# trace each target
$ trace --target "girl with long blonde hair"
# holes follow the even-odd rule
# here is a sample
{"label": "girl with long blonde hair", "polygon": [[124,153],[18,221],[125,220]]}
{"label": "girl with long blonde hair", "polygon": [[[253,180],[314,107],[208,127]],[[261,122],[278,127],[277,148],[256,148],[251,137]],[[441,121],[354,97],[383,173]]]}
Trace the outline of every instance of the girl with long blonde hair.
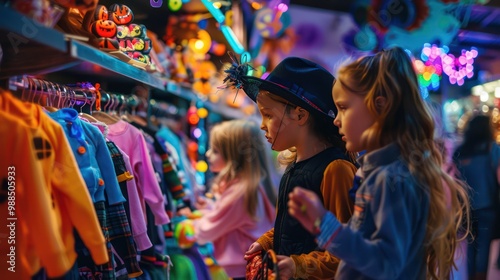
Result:
{"label": "girl with long blonde hair", "polygon": [[434,122],[420,94],[417,78],[409,55],[398,46],[373,55],[363,57],[340,68],[333,88],[332,95],[339,112],[334,122],[343,136],[349,151],[367,151],[359,160],[362,182],[357,192],[353,217],[347,224],[341,224],[335,216],[325,210],[315,195],[301,188],[296,188],[290,196],[289,212],[307,228],[316,234],[319,246],[342,260],[337,273],[337,279],[449,279],[454,265],[454,254],[459,240],[468,234],[469,201],[466,186],[443,171],[441,167],[442,157],[434,141]]}
{"label": "girl with long blonde hair", "polygon": [[233,120],[217,124],[210,130],[210,147],[206,154],[210,170],[216,174],[212,190],[216,198],[214,204],[204,199],[198,200],[197,206],[203,214],[201,218],[194,221],[195,237],[199,243],[213,242],[215,258],[232,279],[245,279],[246,262],[243,258],[244,253],[253,241],[272,227],[274,220],[274,207],[270,200],[274,201],[276,196],[270,180],[270,170],[266,160],[266,148],[263,141],[259,126],[255,123],[245,120]]}

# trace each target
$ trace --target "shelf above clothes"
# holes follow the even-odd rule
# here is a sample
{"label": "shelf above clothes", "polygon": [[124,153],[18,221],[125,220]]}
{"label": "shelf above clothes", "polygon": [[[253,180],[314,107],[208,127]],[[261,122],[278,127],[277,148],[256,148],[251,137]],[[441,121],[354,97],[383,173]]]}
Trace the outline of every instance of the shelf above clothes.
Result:
{"label": "shelf above clothes", "polygon": [[191,101],[196,101],[201,100],[203,103],[206,109],[210,111],[218,114],[224,117],[229,119],[248,118],[249,116],[242,114],[244,113],[240,110],[226,106],[224,106],[220,103],[214,103],[207,101],[205,101],[193,92],[190,87],[184,86],[175,82],[171,81],[167,85],[167,92],[188,100]]}
{"label": "shelf above clothes", "polygon": [[11,76],[27,74],[43,74],[63,70],[85,62],[95,65],[108,70],[119,76],[125,77],[164,91],[168,80],[133,66],[87,44],[65,36],[65,34],[51,28],[46,27],[10,8],[1,6],[0,11],[0,43],[2,47],[3,57],[0,66],[0,78],[6,78]]}
{"label": "shelf above clothes", "polygon": [[190,85],[181,85],[164,77],[146,71],[131,65],[109,54],[50,27],[45,26],[22,14],[8,7],[0,6],[0,58],[0,79],[6,79],[13,76],[32,75],[41,75],[65,71],[70,75],[94,75],[103,79],[112,80],[130,80],[145,84],[161,91],[169,93],[190,101],[202,101],[208,110],[230,119],[247,117],[241,110],[205,101],[193,92]]}

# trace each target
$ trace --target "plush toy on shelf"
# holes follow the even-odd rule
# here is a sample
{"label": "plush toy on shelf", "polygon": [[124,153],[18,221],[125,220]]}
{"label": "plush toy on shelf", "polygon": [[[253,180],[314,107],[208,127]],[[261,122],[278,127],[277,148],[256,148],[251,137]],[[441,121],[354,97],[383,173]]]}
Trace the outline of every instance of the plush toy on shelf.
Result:
{"label": "plush toy on shelf", "polygon": [[101,49],[107,51],[115,51],[119,50],[119,44],[116,37],[118,30],[116,25],[114,21],[110,20],[108,9],[103,5],[97,5],[95,9],[89,10],[85,13],[82,24],[82,28],[87,31],[93,34],[97,38],[98,46]]}
{"label": "plush toy on shelf", "polygon": [[102,50],[110,52],[110,54],[134,66],[150,71],[157,69],[152,63],[149,54],[152,48],[152,42],[147,36],[147,29],[145,25],[133,23],[134,17],[134,13],[128,6],[121,4],[113,4],[108,7],[101,5],[97,5],[95,9],[89,10],[85,15],[82,25],[83,29],[93,34],[98,40],[98,47]]}

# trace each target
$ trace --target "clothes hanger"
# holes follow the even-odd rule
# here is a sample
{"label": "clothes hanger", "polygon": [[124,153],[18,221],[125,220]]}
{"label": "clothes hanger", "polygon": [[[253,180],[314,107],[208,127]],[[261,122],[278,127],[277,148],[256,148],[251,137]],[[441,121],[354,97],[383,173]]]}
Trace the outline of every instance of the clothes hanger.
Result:
{"label": "clothes hanger", "polygon": [[[82,91],[85,96],[85,102],[80,109],[80,112],[79,116],[84,118],[91,122],[98,122],[98,120],[94,117],[91,115],[84,112],[82,112],[82,109],[87,102],[88,98],[87,94],[86,89],[83,89]],[[90,111],[92,114],[92,107],[95,101],[95,97],[92,91],[90,91],[90,93],[92,96],[90,99]]]}
{"label": "clothes hanger", "polygon": [[[148,125],[148,123],[146,117],[138,113],[140,113],[144,114],[145,112],[147,115],[147,111],[143,110],[142,111],[136,112],[136,114],[131,115],[130,118],[133,121],[141,125],[147,127]],[[138,106],[141,104],[146,104],[146,105],[140,106],[143,108],[147,108],[147,104],[147,99],[142,98],[138,97]]]}
{"label": "clothes hanger", "polygon": [[47,81],[43,80],[43,84],[45,84],[46,88],[47,96],[46,100],[46,104],[47,105],[43,106],[47,111],[51,112],[55,112],[59,109],[53,106],[54,102],[55,97],[56,98],[52,90],[53,88],[49,84],[53,85],[52,83]]}
{"label": "clothes hanger", "polygon": [[29,95],[31,86],[31,82],[28,76],[23,76],[23,89],[21,95],[21,100],[25,101],[28,100],[27,95]]}
{"label": "clothes hanger", "polygon": [[53,89],[55,90],[57,98],[57,104],[55,104],[55,107],[59,109],[64,105],[65,97],[64,95],[63,97],[63,93],[61,90],[60,86],[57,84],[50,82],[52,86]]}
{"label": "clothes hanger", "polygon": [[62,97],[62,101],[59,108],[67,108],[69,104],[69,100],[70,101],[68,96],[68,92],[65,86],[58,84],[57,85],[58,89]]}
{"label": "clothes hanger", "polygon": [[118,116],[120,116],[120,117],[124,114],[127,103],[127,100],[125,96],[123,95],[119,95],[121,101],[120,103],[120,107],[118,109]]}
{"label": "clothes hanger", "polygon": [[23,101],[28,102],[32,102],[33,88],[33,82],[31,78],[32,77],[26,76],[26,78],[28,82],[28,91],[25,99],[23,99]]}
{"label": "clothes hanger", "polygon": [[90,109],[89,111],[91,116],[93,109],[93,107],[95,103],[97,96],[97,94],[92,90],[90,90],[91,97],[90,104]]}
{"label": "clothes hanger", "polygon": [[93,116],[99,121],[104,123],[108,125],[111,125],[116,123],[121,119],[117,119],[112,116],[109,114],[107,112],[113,104],[114,102],[112,95],[106,92],[105,94],[108,100],[104,106],[103,111],[95,111]]}
{"label": "clothes hanger", "polygon": [[39,91],[39,96],[37,104],[42,106],[46,106],[46,105],[51,102],[48,99],[48,89],[47,89],[45,84],[44,81],[38,80],[39,86],[40,84]]}
{"label": "clothes hanger", "polygon": [[115,114],[114,109],[115,106],[117,101],[116,98],[115,94],[110,94],[110,101],[111,101],[109,106],[108,107],[108,111],[107,111],[110,116],[113,116]]}
{"label": "clothes hanger", "polygon": [[113,108],[113,114],[114,116],[118,116],[118,110],[117,110],[121,105],[121,95],[116,94],[118,95],[115,95],[115,99],[116,101]]}
{"label": "clothes hanger", "polygon": [[[39,104],[40,100],[40,98],[41,92],[39,92],[38,87],[39,83],[38,80],[37,80],[33,78],[33,100],[32,98],[31,103]],[[37,102],[35,102],[35,99],[37,96],[38,98]]]}
{"label": "clothes hanger", "polygon": [[105,106],[104,111],[104,112],[109,113],[111,106],[114,102],[113,96],[111,94],[107,93],[108,97],[109,97],[108,102]]}
{"label": "clothes hanger", "polygon": [[112,105],[112,107],[110,117],[116,121],[117,123],[120,119],[117,109],[119,105],[120,107],[121,105],[121,100],[120,96],[122,95],[117,95],[113,94],[113,100],[115,100],[115,101]]}
{"label": "clothes hanger", "polygon": [[106,114],[105,118],[103,115],[103,118],[107,119],[108,122],[113,122],[115,123],[121,120],[120,119],[117,115],[116,112],[116,107],[118,106],[119,102],[119,101],[116,95],[107,93],[108,97],[109,95],[109,100],[108,104],[106,104],[105,108],[107,111],[100,114],[100,115],[105,114]]}
{"label": "clothes hanger", "polygon": [[72,89],[65,86],[65,87],[68,91],[69,95],[68,108],[73,108],[73,107],[75,103],[74,98],[75,100],[75,94],[73,90]]}
{"label": "clothes hanger", "polygon": [[[138,101],[135,95],[130,95],[127,97],[123,96],[124,100],[123,109],[123,111],[120,117],[123,120],[130,123],[131,121],[131,117],[133,114],[134,113],[135,115],[135,109],[138,103]],[[131,112],[130,112],[125,108],[129,107]]]}

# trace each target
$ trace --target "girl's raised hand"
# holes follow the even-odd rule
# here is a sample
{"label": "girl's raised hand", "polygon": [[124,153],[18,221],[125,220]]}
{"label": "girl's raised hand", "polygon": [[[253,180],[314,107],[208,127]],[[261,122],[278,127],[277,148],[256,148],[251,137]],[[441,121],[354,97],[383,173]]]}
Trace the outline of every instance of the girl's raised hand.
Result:
{"label": "girl's raised hand", "polygon": [[201,210],[207,210],[212,209],[214,202],[212,199],[206,197],[198,196],[196,200],[195,205],[196,209]]}
{"label": "girl's raised hand", "polygon": [[323,206],[321,201],[315,193],[300,187],[295,187],[293,191],[289,194],[288,209],[290,215],[296,219],[310,232],[315,234],[319,227],[318,223],[327,211]]}

